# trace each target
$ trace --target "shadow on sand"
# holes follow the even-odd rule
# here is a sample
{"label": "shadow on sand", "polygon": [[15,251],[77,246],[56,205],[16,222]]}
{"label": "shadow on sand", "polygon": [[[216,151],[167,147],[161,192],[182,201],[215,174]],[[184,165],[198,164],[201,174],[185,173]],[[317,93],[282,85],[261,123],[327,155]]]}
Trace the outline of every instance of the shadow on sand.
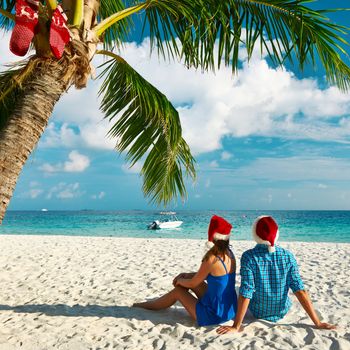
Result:
{"label": "shadow on sand", "polygon": [[194,326],[197,324],[188,315],[184,309],[180,308],[170,309],[158,311],[153,311],[126,306],[106,306],[87,304],[89,305],[80,305],[78,304],[71,306],[63,304],[27,304],[15,306],[0,305],[0,311],[12,311],[16,313],[33,313],[44,314],[50,316],[81,317],[97,317],[101,318],[106,317],[110,317],[127,319],[148,320],[155,324],[161,324],[175,325],[179,323],[185,326]]}
{"label": "shadow on sand", "polygon": [[[0,311],[12,311],[16,313],[33,313],[44,314],[50,316],[81,317],[99,317],[97,318],[109,317],[125,319],[148,320],[155,324],[165,324],[173,326],[180,324],[190,327],[196,326],[196,322],[191,319],[187,313],[182,307],[178,307],[159,311],[153,311],[126,306],[106,306],[87,304],[89,305],[80,305],[78,304],[71,306],[63,304],[26,304],[16,306],[0,305]],[[305,329],[308,333],[315,328],[313,325],[304,323],[290,324],[274,323],[262,320],[258,320],[250,315],[246,315],[244,322],[244,327],[264,325],[270,329],[277,326],[300,328]],[[213,330],[216,326],[206,327]]]}

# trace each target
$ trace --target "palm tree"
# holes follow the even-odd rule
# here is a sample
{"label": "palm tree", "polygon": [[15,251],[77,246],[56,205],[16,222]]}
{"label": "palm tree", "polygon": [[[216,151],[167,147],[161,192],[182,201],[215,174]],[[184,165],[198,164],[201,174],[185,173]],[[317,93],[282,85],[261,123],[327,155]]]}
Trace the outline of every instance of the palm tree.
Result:
{"label": "palm tree", "polygon": [[[221,64],[232,65],[233,73],[237,72],[239,51],[245,49],[250,58],[256,45],[266,51],[274,64],[282,65],[287,61],[297,64],[300,70],[310,63],[320,62],[330,84],[334,84],[344,91],[350,87],[350,69],[342,60],[340,54],[346,53],[343,47],[346,43],[342,37],[349,29],[330,22],[326,16],[327,10],[313,10],[304,5],[311,0],[146,0],[142,1],[102,0],[63,0],[61,5],[68,18],[71,40],[65,47],[62,57],[50,47],[50,28],[58,4],[56,0],[40,1],[35,35],[31,45],[33,55],[0,74],[0,219],[1,223],[15,187],[19,174],[46,127],[55,105],[62,95],[73,86],[80,89],[85,87],[92,72],[91,60],[97,55],[109,57],[100,76],[104,78],[100,93],[103,97],[101,107],[105,117],[113,123],[109,135],[116,138],[117,151],[125,151],[131,166],[142,159],[143,192],[155,203],[167,203],[176,196],[186,197],[184,174],[195,179],[195,161],[183,137],[178,112],[165,96],[141,76],[118,54],[118,50],[127,39],[135,13],[139,13],[149,34],[152,49],[167,59],[182,59],[185,65],[201,69],[205,71],[219,69]],[[16,0],[0,0],[0,27],[4,30],[12,30],[17,19],[14,15]]]}

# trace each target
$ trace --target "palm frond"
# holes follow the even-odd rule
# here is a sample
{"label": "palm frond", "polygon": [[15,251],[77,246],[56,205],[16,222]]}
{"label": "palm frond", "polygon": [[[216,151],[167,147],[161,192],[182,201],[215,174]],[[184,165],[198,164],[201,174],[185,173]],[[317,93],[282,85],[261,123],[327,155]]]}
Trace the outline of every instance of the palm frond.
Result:
{"label": "palm frond", "polygon": [[57,7],[57,1],[55,0],[46,0],[46,4],[48,8],[50,8],[51,11],[55,10]]}
{"label": "palm frond", "polygon": [[[13,13],[14,11],[15,4],[15,0],[0,0],[0,8],[8,13]],[[6,31],[11,29],[13,26],[13,20],[12,20],[6,16],[5,16],[0,13],[0,31],[1,29]]]}
{"label": "palm frond", "polygon": [[[114,45],[120,46],[133,26],[132,18],[127,17],[110,27],[104,34],[104,41],[103,39],[104,48],[111,49]],[[99,17],[99,22],[125,9],[125,2],[121,0],[116,0],[112,1],[108,0],[100,0]]]}
{"label": "palm frond", "polygon": [[75,0],[74,5],[74,7],[72,21],[73,26],[75,26],[79,28],[83,20],[84,12],[84,0]]}
{"label": "palm frond", "polygon": [[[223,1],[209,0],[149,0],[149,5],[145,10],[145,21],[144,25],[150,27],[150,36],[152,48],[156,48],[161,55],[173,58],[181,55],[188,66],[200,67],[205,70],[214,69],[223,61],[227,65],[231,65],[234,71],[238,68],[239,62],[238,56],[239,50],[246,50],[249,59],[253,53],[254,48],[258,45],[261,50],[266,50],[271,60],[277,65],[281,65],[287,60],[297,63],[302,70],[308,62],[315,63],[319,56],[329,82],[336,84],[343,90],[348,90],[350,86],[350,69],[341,59],[339,52],[346,53],[343,46],[347,44],[342,35],[349,32],[349,28],[329,22],[324,10],[313,10],[303,5],[309,0],[271,0],[267,1],[253,0],[227,0]],[[241,36],[245,31],[244,46]],[[215,50],[217,43],[219,49]]]}
{"label": "palm frond", "polygon": [[19,62],[12,65],[10,69],[0,72],[0,131],[6,124],[8,119],[12,113],[18,99],[21,93],[22,87],[23,82],[30,77],[33,72],[36,63],[31,60],[24,60],[26,61]]}
{"label": "palm frond", "polygon": [[167,204],[178,195],[185,200],[186,192],[183,170],[191,177],[195,179],[195,161],[186,142],[182,137],[181,125],[178,113],[166,97],[140,75],[124,60],[119,56],[112,54],[114,58],[104,64],[105,68],[100,75],[106,77],[100,91],[103,96],[101,108],[106,118],[115,122],[108,135],[117,138],[117,149],[121,152],[126,151],[127,159],[132,166],[137,162],[145,158],[141,173],[143,177],[143,190],[146,196],[150,198],[152,202]]}

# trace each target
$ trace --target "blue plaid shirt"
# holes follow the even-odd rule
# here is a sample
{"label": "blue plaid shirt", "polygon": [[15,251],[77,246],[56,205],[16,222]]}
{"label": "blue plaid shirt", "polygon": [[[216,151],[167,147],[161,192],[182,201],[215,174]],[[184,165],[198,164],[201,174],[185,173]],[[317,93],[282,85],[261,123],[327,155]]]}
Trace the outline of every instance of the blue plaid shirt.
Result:
{"label": "blue plaid shirt", "polygon": [[250,299],[249,309],[255,317],[275,322],[285,316],[291,306],[291,302],[288,296],[289,287],[294,292],[305,289],[299,273],[297,263],[292,253],[276,245],[275,253],[269,253],[267,245],[257,244],[254,248],[243,253],[241,260],[241,279],[240,294],[244,297]]}

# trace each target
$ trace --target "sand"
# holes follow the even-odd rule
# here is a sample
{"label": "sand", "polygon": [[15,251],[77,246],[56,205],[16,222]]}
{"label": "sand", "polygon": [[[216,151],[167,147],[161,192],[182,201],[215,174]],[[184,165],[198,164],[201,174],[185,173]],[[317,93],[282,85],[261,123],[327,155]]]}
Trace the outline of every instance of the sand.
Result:
{"label": "sand", "polygon": [[[62,349],[72,350],[79,349],[302,349],[350,349],[350,273],[350,244],[316,243],[279,243],[283,247],[289,249],[294,253],[300,265],[301,274],[317,309],[325,321],[338,324],[338,331],[317,330],[293,296],[293,305],[288,315],[277,324],[249,319],[244,322],[246,326],[242,334],[218,336],[215,332],[216,327],[197,327],[180,304],[159,312],[131,308],[132,303],[157,296],[170,290],[173,277],[180,272],[194,271],[198,268],[203,251],[204,241],[196,240],[68,237],[58,236],[0,236],[0,275],[0,349],[31,349],[35,350]],[[238,261],[243,251],[254,246],[253,242],[234,241],[233,245]],[[238,275],[237,286],[241,282]]]}

